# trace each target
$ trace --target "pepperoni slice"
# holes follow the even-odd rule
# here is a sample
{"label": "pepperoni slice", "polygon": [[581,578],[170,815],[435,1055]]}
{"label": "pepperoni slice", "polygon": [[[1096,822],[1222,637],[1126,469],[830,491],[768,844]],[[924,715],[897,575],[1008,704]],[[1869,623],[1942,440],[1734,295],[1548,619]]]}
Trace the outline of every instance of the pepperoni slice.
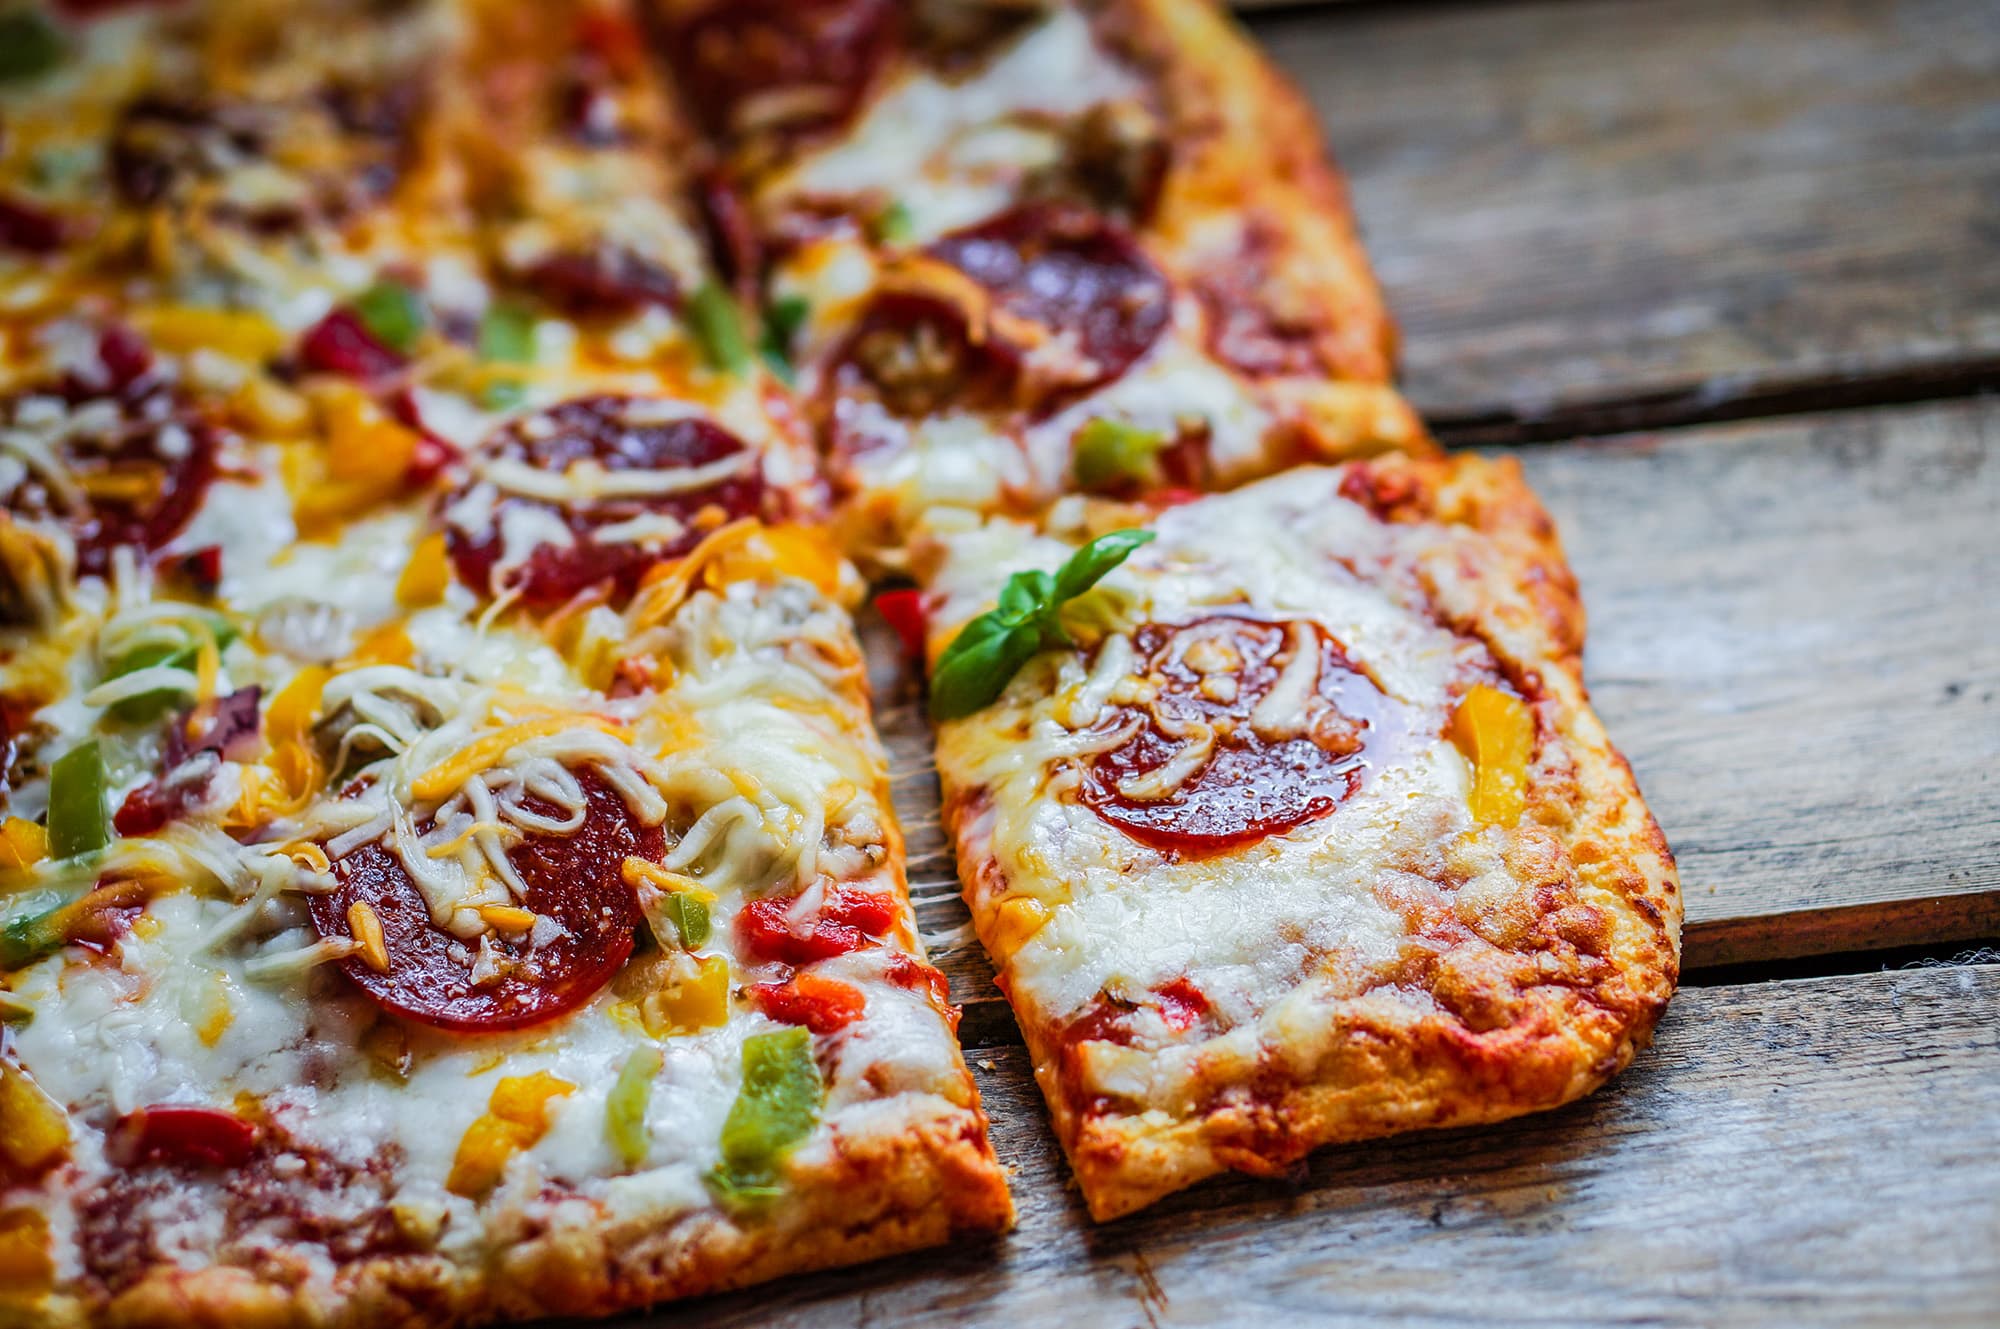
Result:
{"label": "pepperoni slice", "polygon": [[648,306],[676,307],[681,299],[678,284],[671,273],[640,256],[614,245],[595,250],[558,252],[538,260],[520,274],[519,282],[557,309],[573,317],[620,316],[633,314]]}
{"label": "pepperoni slice", "polygon": [[992,294],[993,314],[975,333],[966,310],[938,296],[892,289],[873,298],[837,357],[829,380],[834,397],[834,446],[837,451],[865,452],[871,438],[860,402],[871,402],[902,419],[921,419],[951,408],[992,413],[1015,406],[1041,412],[1123,375],[1150,347],[1166,328],[1171,312],[1171,285],[1123,229],[1084,208],[1041,202],[1017,208],[985,223],[949,234],[927,248],[928,255],[959,270]]}
{"label": "pepperoni slice", "polygon": [[[1142,842],[1166,852],[1195,857],[1221,852],[1328,815],[1360,786],[1370,753],[1382,743],[1394,721],[1390,700],[1347,657],[1340,644],[1316,624],[1218,616],[1181,624],[1146,624],[1133,635],[1138,674],[1153,688],[1154,700],[1142,707],[1122,707],[1100,725],[1109,731],[1139,721],[1131,739],[1091,759],[1080,798],[1104,819]],[[1210,753],[1189,771],[1175,775],[1204,726],[1215,735]],[[1316,654],[1309,680],[1291,672],[1301,637]]]}
{"label": "pepperoni slice", "polygon": [[[594,773],[578,772],[588,803],[583,825],[571,835],[529,835],[508,857],[528,890],[519,904],[562,925],[564,935],[537,948],[492,932],[492,942],[509,966],[499,979],[474,987],[470,974],[477,947],[434,925],[424,898],[395,854],[376,842],[335,860],[336,890],[309,898],[314,927],[325,937],[349,937],[348,911],[356,900],[369,904],[382,924],[389,960],[387,972],[377,972],[357,956],[340,963],[345,976],[385,1010],[429,1025],[465,1032],[508,1030],[545,1022],[583,1004],[608,982],[629,957],[642,916],[633,892],[620,876],[624,858],[634,855],[655,861],[665,852],[663,831],[637,823],[622,800]],[[558,816],[554,807],[537,809]]]}
{"label": "pepperoni slice", "polygon": [[1169,322],[1171,286],[1127,231],[1089,209],[1054,203],[1026,204],[987,222],[949,234],[933,243],[927,251],[988,288],[1007,313],[1042,326],[1051,338],[1069,341],[1068,354],[1059,369],[1048,364],[1048,343],[1036,348],[1039,373],[1054,373],[1063,389],[1082,392],[1119,377],[1152,346]]}
{"label": "pepperoni slice", "polygon": [[30,468],[23,468],[0,497],[9,513],[58,521],[75,541],[79,573],[105,576],[115,548],[128,545],[149,552],[166,544],[189,523],[216,473],[217,432],[150,370],[150,356],[134,362],[122,335],[107,334],[100,351],[105,367],[95,383],[71,374],[59,383],[19,393],[0,402],[0,419],[12,428],[49,437],[73,491]]}
{"label": "pepperoni slice", "polygon": [[848,121],[899,41],[898,5],[892,0],[724,0],[666,31],[667,54],[691,112],[710,134],[744,136],[765,132],[796,136],[835,129]]}
{"label": "pepperoni slice", "polygon": [[[743,464],[709,483],[687,489],[559,503],[512,493],[477,475],[445,502],[447,546],[462,579],[471,587],[494,594],[513,588],[531,607],[558,604],[586,588],[609,581],[620,594],[629,594],[649,566],[692,549],[706,531],[735,518],[766,512],[777,496],[768,490],[747,444],[711,421],[690,417],[663,418],[658,403],[638,398],[599,396],[575,399],[509,423],[482,447],[482,457],[518,463],[556,477],[581,463],[592,463],[610,473],[705,468],[741,455]],[[544,540],[525,558],[500,569],[509,523],[532,530],[535,524],[509,517],[509,508],[540,507],[570,533],[568,542]],[[679,533],[640,540],[599,539],[600,529],[651,514],[672,518]],[[498,488],[490,509],[476,501],[482,486]]]}

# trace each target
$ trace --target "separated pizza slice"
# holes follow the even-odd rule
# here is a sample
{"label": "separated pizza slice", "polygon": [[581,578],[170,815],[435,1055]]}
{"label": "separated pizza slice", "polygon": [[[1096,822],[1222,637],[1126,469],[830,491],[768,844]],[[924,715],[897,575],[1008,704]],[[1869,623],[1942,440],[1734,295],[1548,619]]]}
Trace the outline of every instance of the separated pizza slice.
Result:
{"label": "separated pizza slice", "polygon": [[1029,512],[1060,492],[1230,486],[1298,460],[1427,447],[1420,424],[1390,386],[1391,331],[1309,112],[1227,21],[1200,0],[908,6],[864,0],[782,5],[660,0],[662,47],[687,103],[722,159],[707,191],[712,233],[766,301],[766,352],[791,364],[821,443],[851,542],[875,563],[895,564],[901,533],[933,502]]}
{"label": "separated pizza slice", "polygon": [[1672,857],[1628,770],[1590,710],[1580,677],[1582,612],[1550,522],[1511,462],[1386,458],[1298,471],[1174,507],[1063,500],[1041,524],[937,511],[916,553],[929,589],[932,703],[948,824],[977,929],[1026,1036],[1054,1121],[1095,1217],[1114,1218],[1222,1169],[1277,1175],[1318,1144],[1492,1120],[1563,1104],[1601,1085],[1645,1044],[1676,983],[1681,906]]}

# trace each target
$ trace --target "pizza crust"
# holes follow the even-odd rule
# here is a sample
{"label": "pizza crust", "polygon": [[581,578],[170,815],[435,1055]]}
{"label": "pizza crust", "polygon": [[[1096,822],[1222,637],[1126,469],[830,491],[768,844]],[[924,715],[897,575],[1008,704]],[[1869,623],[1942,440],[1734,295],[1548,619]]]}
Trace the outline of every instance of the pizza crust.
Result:
{"label": "pizza crust", "polygon": [[664,1225],[644,1220],[572,1227],[520,1241],[485,1270],[463,1268],[440,1256],[404,1255],[351,1261],[324,1278],[299,1264],[276,1263],[260,1270],[216,1265],[196,1270],[159,1266],[101,1305],[73,1295],[54,1299],[42,1308],[49,1328],[91,1324],[123,1329],[280,1329],[299,1324],[399,1329],[564,1315],[603,1315],[674,1299],[737,1288],[781,1276],[849,1264],[1002,1231],[1013,1223],[1012,1200],[986,1137],[986,1121],[968,1077],[969,1108],[947,1106],[901,1133],[837,1142],[820,1157],[793,1159],[784,1213],[739,1223],[710,1210]]}

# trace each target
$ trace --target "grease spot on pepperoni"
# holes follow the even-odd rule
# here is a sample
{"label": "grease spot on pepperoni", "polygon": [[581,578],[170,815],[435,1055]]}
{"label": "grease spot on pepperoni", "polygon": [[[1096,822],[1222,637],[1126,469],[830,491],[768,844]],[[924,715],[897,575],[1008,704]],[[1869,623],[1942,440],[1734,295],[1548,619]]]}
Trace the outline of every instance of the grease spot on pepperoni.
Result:
{"label": "grease spot on pepperoni", "polygon": [[[1396,726],[1391,701],[1347,657],[1340,643],[1316,624],[1300,623],[1319,651],[1317,678],[1291,732],[1263,735],[1252,725],[1252,713],[1275,686],[1292,657],[1291,632],[1285,623],[1220,615],[1183,624],[1146,624],[1133,635],[1137,674],[1153,688],[1153,701],[1140,707],[1121,706],[1099,726],[1110,731],[1137,718],[1140,727],[1130,740],[1091,759],[1079,796],[1103,819],[1155,849],[1192,858],[1218,853],[1326,816],[1358,788],[1370,758]],[[1166,798],[1134,797],[1120,788],[1174,762],[1192,740],[1174,735],[1194,722],[1213,727],[1214,749]]]}
{"label": "grease spot on pepperoni", "polygon": [[[622,880],[621,867],[627,855],[657,861],[665,851],[663,831],[637,823],[621,798],[594,773],[580,770],[577,774],[588,801],[583,825],[571,835],[529,835],[508,857],[528,891],[518,903],[563,925],[565,935],[536,949],[491,933],[494,945],[513,966],[498,980],[475,988],[469,978],[476,947],[435,926],[424,898],[395,854],[376,842],[334,861],[337,889],[308,899],[314,926],[323,937],[348,937],[347,911],[355,901],[366,901],[382,922],[390,964],[381,974],[354,956],[339,964],[346,977],[385,1010],[429,1025],[465,1032],[504,1031],[545,1022],[587,1002],[629,958],[642,916],[632,889]],[[544,806],[536,810],[559,816],[556,808]]]}
{"label": "grease spot on pepperoni", "polygon": [[57,429],[53,450],[82,492],[80,499],[68,500],[31,469],[23,467],[0,499],[10,513],[60,522],[75,542],[79,573],[102,576],[109,570],[112,550],[122,545],[150,552],[166,544],[190,522],[216,472],[217,431],[151,370],[150,356],[131,342],[130,335],[116,329],[100,339],[101,373],[91,380],[72,374],[59,382],[24,391],[0,401],[0,418],[8,427],[41,434]]}
{"label": "grease spot on pepperoni", "polygon": [[[463,582],[487,594],[517,588],[523,602],[533,607],[561,603],[585,588],[609,582],[619,594],[629,594],[649,566],[688,551],[709,530],[731,519],[766,512],[777,496],[766,488],[754,457],[743,440],[710,421],[694,417],[660,418],[657,403],[637,398],[600,396],[575,399],[508,423],[481,448],[483,458],[512,460],[556,476],[585,460],[612,472],[691,469],[743,455],[742,468],[708,485],[672,493],[602,498],[576,503],[556,503],[502,492],[476,527],[465,525],[462,504],[491,482],[475,477],[445,501],[447,548]],[[569,533],[568,543],[544,541],[521,564],[500,571],[508,509],[534,506],[552,515]],[[600,529],[649,514],[673,518],[682,528],[677,537],[653,541],[599,540]]]}
{"label": "grease spot on pepperoni", "polygon": [[691,113],[710,134],[745,136],[765,132],[794,136],[831,130],[847,122],[899,41],[899,7],[891,0],[725,0],[668,29],[665,35],[667,52]]}

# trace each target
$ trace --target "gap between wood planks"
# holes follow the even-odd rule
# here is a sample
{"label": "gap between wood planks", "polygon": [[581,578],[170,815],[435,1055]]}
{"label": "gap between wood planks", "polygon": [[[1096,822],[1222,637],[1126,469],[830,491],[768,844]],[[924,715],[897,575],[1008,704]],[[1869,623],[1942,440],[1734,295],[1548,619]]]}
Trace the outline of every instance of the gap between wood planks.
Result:
{"label": "gap between wood planks", "polygon": [[1513,447],[1570,442],[1592,437],[1845,410],[1941,402],[2000,392],[2000,354],[1898,366],[1873,372],[1821,374],[1785,379],[1715,377],[1677,387],[1563,403],[1537,412],[1502,406],[1476,411],[1433,414],[1427,421],[1436,439],[1450,447]]}

